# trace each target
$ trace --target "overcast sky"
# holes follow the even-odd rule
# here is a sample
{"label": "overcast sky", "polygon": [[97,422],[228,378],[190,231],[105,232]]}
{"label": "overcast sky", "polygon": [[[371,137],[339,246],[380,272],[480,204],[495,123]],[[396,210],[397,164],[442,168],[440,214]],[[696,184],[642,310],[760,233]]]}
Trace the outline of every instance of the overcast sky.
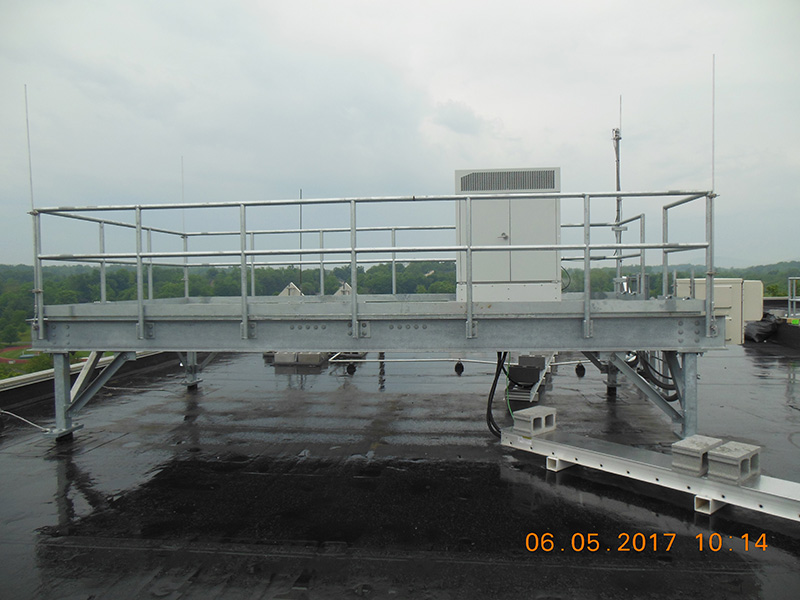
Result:
{"label": "overcast sky", "polygon": [[32,262],[24,88],[27,83],[35,206],[179,202],[181,197],[181,160],[183,156],[186,201],[243,200],[304,197],[452,193],[455,169],[560,166],[563,192],[613,191],[615,181],[611,129],[619,124],[619,97],[623,96],[622,185],[624,190],[711,189],[712,55],[716,54],[716,121],[717,263],[741,266],[800,259],[800,3],[795,0],[645,1],[366,1],[82,1],[0,0],[0,263]]}

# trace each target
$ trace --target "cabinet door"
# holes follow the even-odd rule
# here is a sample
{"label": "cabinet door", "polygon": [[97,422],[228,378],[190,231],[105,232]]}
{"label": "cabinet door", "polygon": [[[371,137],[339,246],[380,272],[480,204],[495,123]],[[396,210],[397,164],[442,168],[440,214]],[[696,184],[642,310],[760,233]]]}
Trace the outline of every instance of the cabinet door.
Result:
{"label": "cabinet door", "polygon": [[[493,246],[508,245],[510,236],[510,212],[508,200],[486,199],[472,199],[472,240],[474,246]],[[493,252],[473,252],[473,282],[508,282],[510,278],[510,261],[509,252],[491,251]]]}
{"label": "cabinet door", "polygon": [[[560,230],[560,218],[557,199],[511,199],[510,204],[510,244],[515,245],[552,245],[558,243]],[[560,272],[558,251],[520,251],[511,253],[510,264],[510,280],[516,282],[529,282],[558,281]]]}

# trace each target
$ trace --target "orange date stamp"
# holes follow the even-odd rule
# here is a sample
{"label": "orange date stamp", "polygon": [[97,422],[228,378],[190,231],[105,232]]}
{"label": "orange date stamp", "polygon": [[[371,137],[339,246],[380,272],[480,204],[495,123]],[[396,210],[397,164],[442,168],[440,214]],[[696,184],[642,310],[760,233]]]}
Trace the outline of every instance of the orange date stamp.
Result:
{"label": "orange date stamp", "polygon": [[[538,533],[533,532],[526,534],[525,545],[527,552],[548,552],[572,550],[574,552],[633,552],[637,553],[648,552],[670,552],[677,537],[676,533],[665,532],[648,534],[641,532],[628,533],[624,532],[618,534],[616,541],[610,544],[601,540],[600,534],[595,532],[577,532],[572,534],[567,544],[566,537],[559,539],[551,532]],[[702,534],[695,536],[697,550],[715,552],[741,550],[746,551],[757,550],[766,551],[768,546],[765,532],[753,538],[748,534],[740,536],[724,536],[718,533]]]}

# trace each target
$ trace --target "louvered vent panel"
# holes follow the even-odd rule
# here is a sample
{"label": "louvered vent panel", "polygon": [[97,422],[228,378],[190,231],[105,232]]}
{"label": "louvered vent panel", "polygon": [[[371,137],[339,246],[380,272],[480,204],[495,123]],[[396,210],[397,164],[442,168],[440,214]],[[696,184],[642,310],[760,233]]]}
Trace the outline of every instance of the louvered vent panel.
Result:
{"label": "louvered vent panel", "polygon": [[560,192],[560,168],[541,168],[540,169],[494,170],[456,171],[456,193],[463,193],[470,192],[477,193],[510,192]]}

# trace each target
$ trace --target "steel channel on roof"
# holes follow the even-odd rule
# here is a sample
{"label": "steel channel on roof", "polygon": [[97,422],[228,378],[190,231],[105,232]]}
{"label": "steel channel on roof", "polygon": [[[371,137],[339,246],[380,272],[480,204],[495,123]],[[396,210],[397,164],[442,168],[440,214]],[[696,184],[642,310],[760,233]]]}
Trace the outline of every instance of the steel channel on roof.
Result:
{"label": "steel channel on roof", "polygon": [[694,497],[696,511],[708,514],[728,504],[800,522],[800,483],[761,476],[754,482],[737,485],[711,480],[704,476],[698,477],[676,471],[671,468],[671,457],[664,454],[555,431],[527,439],[510,429],[503,430],[501,443],[508,447],[547,457],[547,469],[556,471],[577,465],[687,493]]}

